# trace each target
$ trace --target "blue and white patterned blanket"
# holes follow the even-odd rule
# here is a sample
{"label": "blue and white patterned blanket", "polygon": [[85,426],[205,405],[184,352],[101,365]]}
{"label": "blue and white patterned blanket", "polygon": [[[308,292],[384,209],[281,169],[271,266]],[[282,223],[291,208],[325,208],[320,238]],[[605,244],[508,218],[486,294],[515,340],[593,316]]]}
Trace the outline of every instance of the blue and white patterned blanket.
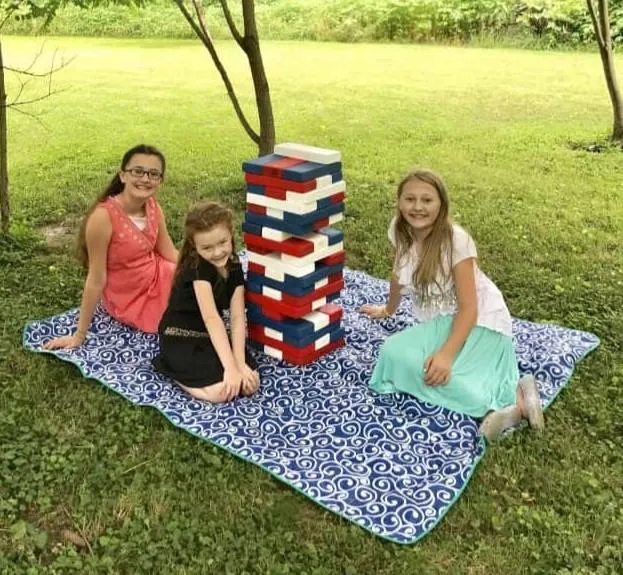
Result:
{"label": "blue and white patterned blanket", "polygon": [[[125,327],[98,310],[89,337],[81,349],[49,352],[76,365],[85,376],[97,380],[135,404],[155,407],[173,424],[263,468],[325,508],[388,540],[404,544],[415,543],[436,525],[462,493],[486,448],[474,419],[400,395],[378,396],[366,388],[382,340],[412,323],[410,304],[405,297],[394,318],[374,322],[356,311],[362,304],[385,302],[388,283],[356,271],[346,270],[342,300],[347,346],[305,367],[292,366],[257,353],[262,383],[260,392],[251,398],[241,398],[228,405],[211,405],[194,400],[152,369],[150,361],[158,349],[157,337]],[[514,336],[521,371],[533,373],[539,382],[542,404],[547,407],[569,380],[576,363],[600,344],[598,338],[590,333],[514,320]],[[24,334],[24,347],[39,352],[47,339],[72,332],[77,322],[77,309],[27,325]]]}

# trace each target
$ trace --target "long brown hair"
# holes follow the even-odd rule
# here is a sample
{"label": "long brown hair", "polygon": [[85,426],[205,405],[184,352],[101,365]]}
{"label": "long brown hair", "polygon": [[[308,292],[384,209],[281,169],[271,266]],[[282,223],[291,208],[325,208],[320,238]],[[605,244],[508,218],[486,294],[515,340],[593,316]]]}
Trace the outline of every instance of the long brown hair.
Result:
{"label": "long brown hair", "polygon": [[122,159],[120,169],[114,176],[108,185],[98,196],[89,208],[81,223],[78,235],[77,246],[77,256],[84,268],[88,268],[88,253],[86,245],[86,228],[88,220],[98,205],[109,197],[113,197],[123,192],[125,186],[121,180],[120,176],[120,172],[126,169],[131,159],[137,154],[152,155],[157,156],[161,163],[163,177],[165,172],[166,166],[165,158],[161,151],[151,145],[140,144],[128,150],[124,155]]}
{"label": "long brown hair", "polygon": [[175,278],[188,266],[196,269],[199,264],[200,257],[197,251],[194,239],[195,234],[208,231],[217,226],[222,225],[230,232],[232,244],[232,252],[226,267],[230,270],[238,260],[233,233],[233,214],[231,210],[220,203],[205,200],[197,203],[191,207],[185,219],[184,230],[184,241],[179,253],[178,263],[175,274]]}
{"label": "long brown hair", "polygon": [[[452,257],[452,245],[453,235],[448,194],[442,178],[435,172],[431,170],[419,168],[413,170],[406,175],[400,183],[397,190],[397,200],[399,201],[407,183],[414,181],[419,181],[429,184],[437,191],[441,203],[439,212],[431,230],[422,243],[422,251],[418,259],[418,264],[411,279],[418,298],[425,304],[429,298],[428,286],[433,283],[439,285],[439,276],[448,281],[451,270],[444,267],[442,259],[445,253],[450,254],[450,262]],[[402,215],[397,203],[395,232],[396,252],[394,267],[397,267],[403,258],[408,257],[415,241],[414,230]]]}

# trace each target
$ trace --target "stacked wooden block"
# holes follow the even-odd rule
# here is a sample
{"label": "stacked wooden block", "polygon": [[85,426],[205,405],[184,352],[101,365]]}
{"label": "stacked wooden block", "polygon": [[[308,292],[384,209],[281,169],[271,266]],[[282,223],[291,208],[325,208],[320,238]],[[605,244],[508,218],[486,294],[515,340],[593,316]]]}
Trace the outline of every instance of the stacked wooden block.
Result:
{"label": "stacked wooden block", "polygon": [[345,190],[340,152],[296,144],[280,144],[275,147],[275,153],[244,162],[247,209],[243,225],[244,239],[248,253],[247,298],[247,319],[250,342],[268,355],[299,365],[307,364],[344,345],[344,330],[341,325],[342,308],[330,302],[338,298],[344,285],[343,274],[344,261],[343,232],[329,226],[343,219]]}

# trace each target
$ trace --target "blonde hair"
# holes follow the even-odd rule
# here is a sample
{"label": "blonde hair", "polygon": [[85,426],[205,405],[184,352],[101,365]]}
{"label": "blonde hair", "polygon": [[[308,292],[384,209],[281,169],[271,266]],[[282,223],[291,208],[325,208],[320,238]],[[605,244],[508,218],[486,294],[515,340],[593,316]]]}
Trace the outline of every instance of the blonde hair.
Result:
{"label": "blonde hair", "polygon": [[194,240],[195,234],[208,231],[221,224],[230,232],[232,239],[232,253],[227,264],[228,270],[238,261],[233,234],[233,214],[230,209],[216,202],[208,201],[201,201],[191,207],[185,219],[183,244],[180,250],[175,276],[176,278],[186,266],[190,266],[196,269],[199,264],[199,257]]}
{"label": "blonde hair", "polygon": [[[435,283],[441,288],[438,277],[448,280],[452,270],[444,267],[442,259],[445,253],[449,253],[451,262],[453,233],[449,211],[449,200],[445,185],[442,179],[438,174],[431,170],[418,168],[413,170],[406,175],[400,183],[397,190],[398,203],[407,183],[414,181],[418,181],[431,185],[437,192],[441,201],[440,209],[431,231],[424,239],[422,245],[422,251],[412,278],[412,283],[418,297],[422,303],[426,303],[430,297],[428,286]],[[403,216],[397,202],[396,215],[395,234],[396,252],[394,264],[395,270],[403,258],[407,257],[415,241],[415,237],[413,229]]]}

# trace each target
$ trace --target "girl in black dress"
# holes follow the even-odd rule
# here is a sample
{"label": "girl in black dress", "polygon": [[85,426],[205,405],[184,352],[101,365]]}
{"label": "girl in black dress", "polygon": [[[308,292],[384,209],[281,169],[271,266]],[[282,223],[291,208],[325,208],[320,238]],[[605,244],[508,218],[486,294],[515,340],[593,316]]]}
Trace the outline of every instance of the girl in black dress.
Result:
{"label": "girl in black dress", "polygon": [[[232,214],[230,210],[215,202],[201,202],[190,209],[185,222],[185,239],[181,250],[168,306],[159,325],[160,354],[153,361],[157,370],[175,380],[178,385],[193,397],[215,403],[231,401],[239,395],[251,395],[259,388],[259,378],[255,362],[246,348],[246,335],[243,273],[233,245]],[[230,309],[231,340],[228,336],[223,319],[223,311]]]}

